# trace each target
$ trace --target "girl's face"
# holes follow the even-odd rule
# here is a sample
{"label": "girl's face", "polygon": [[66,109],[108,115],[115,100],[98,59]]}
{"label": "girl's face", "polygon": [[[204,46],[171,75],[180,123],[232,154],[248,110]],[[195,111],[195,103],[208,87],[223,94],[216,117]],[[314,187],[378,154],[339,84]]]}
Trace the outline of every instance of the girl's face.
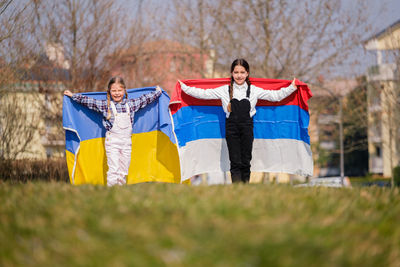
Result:
{"label": "girl's face", "polygon": [[233,72],[232,71],[232,76],[234,80],[238,85],[242,85],[246,80],[249,74],[243,66],[237,65],[236,67],[235,65]]}
{"label": "girl's face", "polygon": [[112,83],[110,90],[110,94],[114,102],[118,103],[121,102],[125,94],[125,89],[122,85],[118,83],[114,83],[113,85]]}

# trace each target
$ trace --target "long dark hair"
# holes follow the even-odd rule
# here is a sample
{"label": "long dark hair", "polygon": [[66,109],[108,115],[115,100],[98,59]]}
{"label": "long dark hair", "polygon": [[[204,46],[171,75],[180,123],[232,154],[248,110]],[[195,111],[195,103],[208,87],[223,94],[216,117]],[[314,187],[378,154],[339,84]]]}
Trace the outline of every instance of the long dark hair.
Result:
{"label": "long dark hair", "polygon": [[[249,79],[250,75],[250,68],[249,64],[246,60],[242,58],[237,58],[239,59],[236,59],[232,62],[230,71],[231,75],[230,79],[229,94],[230,100],[232,100],[233,96],[233,87],[234,79],[232,73],[234,70],[236,66],[241,66],[245,68],[249,75],[246,78],[246,83],[248,84],[249,88],[251,84]],[[231,111],[230,103],[229,103],[227,108],[230,113]]]}
{"label": "long dark hair", "polygon": [[125,90],[125,98],[128,99],[128,95],[126,90],[126,86],[124,81],[122,77],[118,76],[113,76],[108,83],[107,90],[107,118],[105,119],[110,119],[111,117],[110,105],[111,93],[110,95],[111,86],[116,83],[121,85]]}

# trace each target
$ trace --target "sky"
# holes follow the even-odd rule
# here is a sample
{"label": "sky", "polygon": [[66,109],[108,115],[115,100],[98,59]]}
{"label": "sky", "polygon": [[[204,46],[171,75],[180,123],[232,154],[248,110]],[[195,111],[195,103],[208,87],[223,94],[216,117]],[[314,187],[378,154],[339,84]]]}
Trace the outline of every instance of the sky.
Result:
{"label": "sky", "polygon": [[[379,27],[378,32],[389,26],[400,19],[400,0],[367,0],[371,2],[370,9],[371,15],[371,20],[376,23],[378,29]],[[376,14],[382,9],[383,7],[382,14]]]}
{"label": "sky", "polygon": [[[378,32],[388,26],[389,26],[398,20],[400,20],[400,0],[361,0],[368,3],[368,12],[370,15],[371,21],[378,27]],[[130,9],[134,10],[140,1],[144,5],[150,2],[156,6],[165,9],[169,4],[173,0],[119,0],[123,3]],[[344,5],[349,6],[356,4],[358,0],[342,0]],[[335,0],[327,0],[330,1],[337,1]]]}
{"label": "sky", "polygon": [[[400,0],[360,0],[366,3],[368,10],[366,10],[369,18],[369,22],[372,26],[373,30],[371,35],[366,35],[365,38],[366,39],[383,30],[394,23],[400,20]],[[359,74],[365,73],[368,67],[376,64],[375,52],[371,51],[365,51],[361,44],[355,56],[361,57],[363,58],[358,71],[355,71]],[[172,3],[172,0],[120,0],[126,3],[128,8],[135,9],[140,1],[144,6],[147,3],[152,3],[156,8],[164,10]],[[354,5],[356,5],[359,0],[342,0],[342,3],[345,7],[350,8]],[[338,1],[336,0],[326,0],[329,1]]]}

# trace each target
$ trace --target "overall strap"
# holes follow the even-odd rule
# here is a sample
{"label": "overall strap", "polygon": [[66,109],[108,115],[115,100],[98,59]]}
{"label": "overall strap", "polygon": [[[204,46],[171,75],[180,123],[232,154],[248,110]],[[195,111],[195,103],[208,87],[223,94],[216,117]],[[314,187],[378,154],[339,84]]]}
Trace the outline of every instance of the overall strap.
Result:
{"label": "overall strap", "polygon": [[127,101],[125,104],[126,109],[128,114],[130,114],[130,109]]}
{"label": "overall strap", "polygon": [[114,115],[118,113],[117,112],[116,107],[113,101],[111,101],[111,104],[110,102],[112,112]]}
{"label": "overall strap", "polygon": [[250,86],[248,83],[248,87],[246,93],[246,98],[249,98],[250,94]]}

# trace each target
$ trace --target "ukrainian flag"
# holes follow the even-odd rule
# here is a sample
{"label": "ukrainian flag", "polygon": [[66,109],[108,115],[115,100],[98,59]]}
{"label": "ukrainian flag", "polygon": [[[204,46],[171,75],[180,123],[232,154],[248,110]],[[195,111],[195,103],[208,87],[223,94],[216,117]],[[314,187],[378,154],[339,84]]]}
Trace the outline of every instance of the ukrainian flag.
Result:
{"label": "ukrainian flag", "polygon": [[[177,183],[181,182],[179,159],[175,137],[168,108],[170,97],[163,91],[162,95],[155,101],[135,113],[132,134],[132,150],[131,161],[127,178],[127,184],[132,184],[144,182],[160,182]],[[83,106],[64,96],[63,103],[63,127],[66,132],[66,157],[69,175],[71,183],[76,185],[83,184],[95,184],[106,185],[107,172],[108,168],[105,150],[105,129],[102,123],[102,115]],[[130,99],[135,98],[155,90],[154,87],[127,90]],[[96,99],[106,99],[106,92],[82,93]]]}

